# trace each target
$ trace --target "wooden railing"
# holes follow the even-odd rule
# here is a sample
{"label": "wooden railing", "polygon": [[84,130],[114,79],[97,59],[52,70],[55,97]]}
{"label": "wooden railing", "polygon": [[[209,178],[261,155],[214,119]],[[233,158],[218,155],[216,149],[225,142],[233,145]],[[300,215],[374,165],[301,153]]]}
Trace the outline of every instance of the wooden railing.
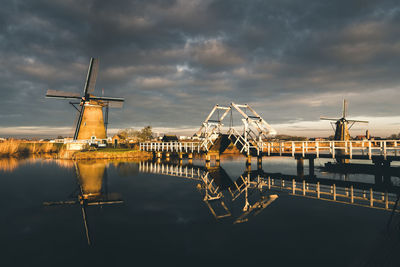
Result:
{"label": "wooden railing", "polygon": [[[347,155],[351,159],[355,156],[366,156],[364,157],[370,159],[374,156],[381,156],[385,159],[389,156],[400,156],[400,140],[357,141],[354,140],[350,141],[282,141],[260,142],[253,148],[257,149],[258,154],[269,156],[290,156],[301,155],[303,156],[312,154],[317,157],[321,156],[335,158],[339,156]],[[173,152],[196,153],[207,152],[201,142],[145,142],[140,144],[140,150],[154,152]],[[250,149],[249,144],[241,143],[243,148],[247,151]],[[237,141],[241,141],[240,138],[237,137]]]}
{"label": "wooden railing", "polygon": [[339,154],[347,154],[351,160],[356,155],[368,156],[369,160],[374,156],[383,156],[385,160],[387,156],[400,156],[400,151],[399,140],[360,141],[351,140],[353,141],[295,141],[273,142],[264,142],[260,144],[260,151],[269,155],[275,154],[284,155],[290,154],[294,157],[297,153],[303,156],[307,154],[315,154],[317,158],[322,154],[329,155],[334,158]]}
{"label": "wooden railing", "polygon": [[178,152],[193,153],[195,152],[199,153],[204,151],[204,146],[203,148],[200,142],[143,142],[145,143],[140,143],[140,150],[144,151],[157,152]]}

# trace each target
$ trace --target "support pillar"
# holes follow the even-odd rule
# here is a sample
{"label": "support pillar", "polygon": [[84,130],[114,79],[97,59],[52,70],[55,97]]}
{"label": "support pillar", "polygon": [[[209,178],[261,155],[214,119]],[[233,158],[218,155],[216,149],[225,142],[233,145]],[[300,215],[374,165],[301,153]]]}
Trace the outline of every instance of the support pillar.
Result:
{"label": "support pillar", "polygon": [[372,159],[375,166],[374,173],[375,171],[375,184],[382,184],[383,182],[383,161],[381,159],[378,158]]}
{"label": "support pillar", "polygon": [[188,164],[192,165],[193,163],[193,153],[188,153]]}
{"label": "support pillar", "polygon": [[251,164],[247,164],[246,162],[246,172],[250,173],[251,171]]}
{"label": "support pillar", "polygon": [[386,184],[391,185],[391,181],[390,164],[390,160],[384,160],[382,166],[382,170],[383,182]]}
{"label": "support pillar", "polygon": [[297,167],[297,176],[302,177],[304,177],[304,161],[303,157],[297,156],[296,155]]}
{"label": "support pillar", "polygon": [[258,156],[257,159],[257,168],[258,170],[262,170],[262,156]]}
{"label": "support pillar", "polygon": [[246,166],[249,165],[251,165],[251,157],[252,156],[248,155],[246,161]]}
{"label": "support pillar", "polygon": [[309,160],[309,176],[312,177],[315,175],[315,171],[314,160],[316,158],[310,157]]}

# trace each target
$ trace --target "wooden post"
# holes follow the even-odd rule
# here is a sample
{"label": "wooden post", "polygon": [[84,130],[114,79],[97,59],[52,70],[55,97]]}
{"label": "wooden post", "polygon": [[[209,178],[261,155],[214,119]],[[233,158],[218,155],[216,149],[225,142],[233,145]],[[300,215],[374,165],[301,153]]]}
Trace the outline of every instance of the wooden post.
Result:
{"label": "wooden post", "polygon": [[351,203],[354,203],[354,194],[353,185],[351,185],[350,190],[350,199]]}
{"label": "wooden post", "polygon": [[372,152],[371,147],[371,141],[368,141],[368,154],[370,161],[372,157],[371,152]]}
{"label": "wooden post", "polygon": [[352,151],[353,153],[352,148],[352,144],[351,140],[349,144],[350,146],[350,150],[349,148],[350,152],[350,159],[352,159]]}
{"label": "wooden post", "polygon": [[291,142],[292,144],[292,157],[294,157],[295,153],[295,145],[293,141]]}
{"label": "wooden post", "polygon": [[373,207],[373,201],[374,203],[373,195],[373,191],[371,187],[370,189],[370,206]]}
{"label": "wooden post", "polygon": [[335,158],[335,143],[333,140],[332,145],[332,158]]}
{"label": "wooden post", "polygon": [[303,181],[303,194],[305,197],[306,193],[306,184],[304,179]]}
{"label": "wooden post", "polygon": [[271,189],[271,180],[269,176],[268,179],[268,189]]}
{"label": "wooden post", "polygon": [[317,198],[320,198],[320,182],[317,182]]}
{"label": "wooden post", "polygon": [[319,142],[315,142],[316,150],[316,157],[319,158]]}
{"label": "wooden post", "polygon": [[386,140],[385,142],[384,140],[383,145],[384,158],[386,161],[387,157],[386,142]]}
{"label": "wooden post", "polygon": [[333,200],[337,201],[336,200],[336,186],[337,185],[333,184]]}
{"label": "wooden post", "polygon": [[388,193],[386,190],[385,195],[385,209],[389,209],[388,197]]}
{"label": "wooden post", "polygon": [[296,183],[294,178],[292,181],[292,193],[294,196],[295,192]]}

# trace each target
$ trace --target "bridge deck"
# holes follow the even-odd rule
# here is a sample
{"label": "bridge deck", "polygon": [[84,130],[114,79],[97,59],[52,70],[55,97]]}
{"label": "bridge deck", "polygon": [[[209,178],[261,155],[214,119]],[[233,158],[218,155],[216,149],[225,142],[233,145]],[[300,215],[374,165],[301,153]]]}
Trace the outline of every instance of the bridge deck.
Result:
{"label": "bridge deck", "polygon": [[[266,142],[260,142],[256,145],[252,145],[244,154],[255,156],[279,156],[329,158],[342,158],[351,159],[370,160],[375,158],[393,161],[400,161],[400,149],[399,140],[359,141],[298,141]],[[206,153],[210,152],[208,147],[200,142],[146,142],[140,144],[140,150],[154,152],[198,153]]]}

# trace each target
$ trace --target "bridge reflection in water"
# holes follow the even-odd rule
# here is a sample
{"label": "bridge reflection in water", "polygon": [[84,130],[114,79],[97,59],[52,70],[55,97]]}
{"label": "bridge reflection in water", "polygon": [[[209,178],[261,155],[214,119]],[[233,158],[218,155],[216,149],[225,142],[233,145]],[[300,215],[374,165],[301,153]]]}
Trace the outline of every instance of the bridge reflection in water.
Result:
{"label": "bridge reflection in water", "polygon": [[[263,189],[259,180],[250,179],[249,173],[245,173],[233,182],[224,169],[219,166],[212,166],[208,164],[204,167],[179,164],[144,162],[139,162],[139,172],[146,172],[178,177],[186,179],[198,181],[197,188],[203,195],[203,200],[216,220],[229,217],[234,217],[233,223],[240,223],[248,221],[250,217],[258,215],[262,211],[278,198],[278,195],[274,194]],[[243,196],[243,202],[240,215],[235,217],[226,203],[228,201],[232,203],[239,202],[240,196]],[[253,202],[249,199],[251,195]]]}
{"label": "bridge reflection in water", "polygon": [[[262,170],[260,164],[258,170],[252,170],[249,167],[244,173],[234,180],[232,180],[222,167],[218,166],[211,167],[209,163],[204,166],[195,166],[191,164],[174,163],[152,162],[148,161],[139,163],[139,171],[179,177],[185,179],[196,180],[200,183],[196,186],[204,195],[203,200],[216,219],[233,216],[226,202],[230,201],[233,205],[239,197],[243,195],[242,214],[235,219],[233,223],[238,223],[247,221],[249,217],[257,215],[279,197],[277,194],[287,193],[294,196],[334,202],[350,205],[396,212],[400,211],[397,205],[400,187],[389,183],[379,183],[375,184],[363,182],[346,181],[323,178],[319,178],[314,175],[286,175],[279,173],[269,173]],[[248,196],[256,191],[258,192],[258,199],[251,204]],[[218,213],[216,206],[219,206]]]}
{"label": "bridge reflection in water", "polygon": [[52,206],[79,205],[81,209],[83,224],[84,224],[85,234],[88,244],[91,245],[91,241],[88,218],[86,210],[88,206],[98,206],[118,204],[123,203],[118,194],[108,192],[108,186],[106,165],[106,161],[94,161],[91,160],[87,161],[74,161],[74,167],[76,172],[77,184],[77,188],[72,193],[69,200],[55,201],[44,202],[43,206]]}

